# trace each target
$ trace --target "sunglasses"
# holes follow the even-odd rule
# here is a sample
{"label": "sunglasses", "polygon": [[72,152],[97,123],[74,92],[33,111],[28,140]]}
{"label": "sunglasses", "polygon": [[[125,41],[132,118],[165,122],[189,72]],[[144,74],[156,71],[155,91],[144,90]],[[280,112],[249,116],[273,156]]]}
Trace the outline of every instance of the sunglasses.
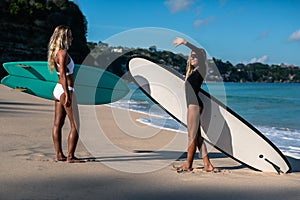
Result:
{"label": "sunglasses", "polygon": [[195,54],[191,54],[190,58],[193,59],[197,58],[198,60],[198,56]]}

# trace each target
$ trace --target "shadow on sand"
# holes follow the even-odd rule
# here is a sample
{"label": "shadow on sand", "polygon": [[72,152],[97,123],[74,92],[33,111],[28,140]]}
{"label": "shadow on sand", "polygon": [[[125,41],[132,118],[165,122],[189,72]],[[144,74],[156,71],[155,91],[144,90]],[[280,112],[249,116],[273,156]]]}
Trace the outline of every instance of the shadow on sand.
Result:
{"label": "shadow on sand", "polygon": [[[135,161],[139,161],[160,160],[170,160],[170,164],[171,163],[175,161],[185,160],[187,156],[187,154],[185,151],[184,153],[175,151],[161,151],[141,150],[134,150],[133,153],[135,154],[127,155],[114,156],[110,156],[88,157],[82,158],[80,159],[86,162],[122,162]],[[216,166],[220,169],[230,170],[234,170],[246,168],[246,166],[242,165],[236,165],[232,166],[224,167],[220,166]],[[209,153],[209,157],[212,159],[224,158],[228,158],[229,157],[222,153],[212,152],[214,153]],[[195,155],[195,160],[200,159],[196,153]],[[177,156],[180,155],[179,157]]]}

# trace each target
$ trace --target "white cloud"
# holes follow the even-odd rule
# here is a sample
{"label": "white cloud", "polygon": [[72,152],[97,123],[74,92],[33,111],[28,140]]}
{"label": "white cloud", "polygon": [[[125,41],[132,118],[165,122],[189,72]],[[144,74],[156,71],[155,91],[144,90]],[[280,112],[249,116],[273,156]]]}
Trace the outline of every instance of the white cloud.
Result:
{"label": "white cloud", "polygon": [[300,40],[300,29],[294,32],[290,35],[289,40],[292,41]]}
{"label": "white cloud", "polygon": [[196,20],[194,23],[194,27],[197,28],[202,25],[206,25],[211,23],[214,19],[214,17],[211,17],[209,18]]}
{"label": "white cloud", "polygon": [[267,61],[269,57],[266,55],[265,55],[260,58],[255,58],[255,57],[250,60],[250,63],[263,63]]}
{"label": "white cloud", "polygon": [[169,9],[171,13],[175,13],[185,10],[189,9],[189,7],[193,4],[193,0],[168,0],[164,2],[164,3],[168,9]]}

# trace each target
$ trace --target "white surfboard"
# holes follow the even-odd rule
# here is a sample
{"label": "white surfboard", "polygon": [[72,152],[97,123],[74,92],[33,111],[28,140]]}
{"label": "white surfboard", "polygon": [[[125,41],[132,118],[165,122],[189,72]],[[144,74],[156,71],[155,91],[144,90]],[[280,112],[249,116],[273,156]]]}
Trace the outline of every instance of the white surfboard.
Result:
{"label": "white surfboard", "polygon": [[[205,140],[230,157],[244,165],[252,169],[265,172],[270,172],[285,173],[290,172],[291,168],[286,158],[274,144],[265,137],[262,133],[249,123],[229,108],[215,98],[210,95],[205,91],[201,89],[199,96],[204,104],[204,109],[201,117],[202,135]],[[133,79],[146,95],[159,105],[175,119],[182,124],[186,126],[187,122],[187,105],[186,105],[184,80],[183,76],[174,70],[157,64],[141,57],[133,57],[128,61],[127,66],[129,72]]]}

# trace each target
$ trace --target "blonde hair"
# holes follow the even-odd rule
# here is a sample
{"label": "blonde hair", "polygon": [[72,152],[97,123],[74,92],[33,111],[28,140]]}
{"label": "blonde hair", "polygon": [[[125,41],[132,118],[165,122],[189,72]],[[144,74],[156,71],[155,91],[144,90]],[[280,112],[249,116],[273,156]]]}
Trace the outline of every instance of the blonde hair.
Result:
{"label": "blonde hair", "polygon": [[61,25],[56,27],[50,39],[48,47],[48,66],[50,71],[52,72],[55,67],[55,57],[57,53],[60,49],[65,50],[66,50],[69,48],[68,43],[68,35],[70,31],[70,29],[69,27],[64,25]]}
{"label": "blonde hair", "polygon": [[[196,53],[198,60],[198,66],[205,68],[206,66],[206,53],[204,49],[199,49],[199,51],[194,52]],[[190,61],[191,60],[191,56],[193,51],[191,51],[188,58],[187,62],[186,73],[185,79],[189,78],[188,77],[191,73],[197,66],[192,65]],[[202,76],[204,75],[202,74],[201,74]]]}

